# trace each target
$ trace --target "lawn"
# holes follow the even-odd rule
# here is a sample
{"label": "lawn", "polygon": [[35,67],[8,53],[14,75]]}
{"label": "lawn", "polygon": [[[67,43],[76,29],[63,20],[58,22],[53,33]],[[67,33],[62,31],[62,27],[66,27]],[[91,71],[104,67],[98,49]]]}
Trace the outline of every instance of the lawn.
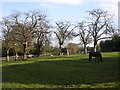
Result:
{"label": "lawn", "polygon": [[103,57],[103,62],[95,62],[94,59],[90,63],[88,60],[88,54],[79,54],[67,56],[52,56],[36,58],[32,58],[28,59],[25,61],[17,61],[3,62],[2,65],[2,77],[3,81],[2,86],[4,88],[118,88],[119,81],[118,80],[118,52],[110,52],[108,53],[102,53]]}

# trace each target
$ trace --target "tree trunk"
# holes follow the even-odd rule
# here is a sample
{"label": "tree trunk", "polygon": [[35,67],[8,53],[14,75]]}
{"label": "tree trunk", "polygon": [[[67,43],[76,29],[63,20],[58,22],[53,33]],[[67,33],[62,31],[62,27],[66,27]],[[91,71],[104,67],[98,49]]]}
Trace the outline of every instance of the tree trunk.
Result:
{"label": "tree trunk", "polygon": [[24,47],[24,52],[23,59],[26,60],[27,58],[27,43],[26,41],[23,45]]}
{"label": "tree trunk", "polygon": [[69,55],[69,50],[67,48],[67,55]]}
{"label": "tree trunk", "polygon": [[38,57],[40,57],[42,50],[41,49],[42,45],[38,44]]}
{"label": "tree trunk", "polygon": [[61,48],[62,45],[60,43],[59,47],[60,51],[59,55],[62,56],[62,51],[61,53],[62,46]]}
{"label": "tree trunk", "polygon": [[94,40],[94,52],[98,51],[97,50],[97,40]]}
{"label": "tree trunk", "polygon": [[7,61],[11,60],[10,59],[9,54],[10,49],[8,49],[7,52]]}
{"label": "tree trunk", "polygon": [[18,58],[18,53],[16,51],[15,60],[16,62]]}
{"label": "tree trunk", "polygon": [[84,45],[84,54],[88,53],[87,52],[87,48],[85,43]]}

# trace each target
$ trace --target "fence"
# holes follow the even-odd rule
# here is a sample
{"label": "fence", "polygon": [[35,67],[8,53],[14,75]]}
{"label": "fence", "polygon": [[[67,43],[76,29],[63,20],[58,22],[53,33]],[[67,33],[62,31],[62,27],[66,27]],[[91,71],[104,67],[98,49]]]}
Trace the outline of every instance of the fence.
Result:
{"label": "fence", "polygon": [[[0,57],[0,61],[7,61],[7,57]],[[10,56],[9,59],[11,60],[15,60],[16,59],[15,56]],[[23,56],[19,56],[18,59],[19,60],[23,58]]]}
{"label": "fence", "polygon": [[[27,55],[27,58],[32,58],[39,57],[37,55]],[[0,57],[0,61],[7,61],[7,57]],[[48,56],[52,56],[54,55],[48,54],[41,54],[40,57]],[[10,56],[9,59],[12,60],[16,60],[16,57],[14,56]],[[17,60],[22,60],[23,58],[23,56],[19,56],[18,55]]]}

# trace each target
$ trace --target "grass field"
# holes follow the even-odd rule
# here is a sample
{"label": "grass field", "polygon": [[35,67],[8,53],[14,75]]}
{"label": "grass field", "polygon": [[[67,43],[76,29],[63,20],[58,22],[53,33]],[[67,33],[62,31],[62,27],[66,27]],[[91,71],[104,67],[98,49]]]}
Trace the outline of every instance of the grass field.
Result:
{"label": "grass field", "polygon": [[94,59],[90,63],[88,60],[88,54],[81,54],[66,56],[52,56],[36,58],[31,58],[25,61],[17,61],[3,62],[2,65],[2,77],[3,81],[2,86],[4,88],[118,88],[119,81],[118,80],[118,52],[111,52],[107,53],[102,53],[103,57],[103,62],[95,62]]}

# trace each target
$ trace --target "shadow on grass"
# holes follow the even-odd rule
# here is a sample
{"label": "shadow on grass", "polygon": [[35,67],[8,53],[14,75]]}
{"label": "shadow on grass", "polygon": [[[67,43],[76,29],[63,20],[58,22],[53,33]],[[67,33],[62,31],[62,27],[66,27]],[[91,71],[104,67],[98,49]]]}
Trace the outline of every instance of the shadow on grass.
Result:
{"label": "shadow on grass", "polygon": [[[46,85],[64,85],[62,86],[69,85],[74,85],[76,86],[81,84],[83,87],[90,86],[92,86],[90,87],[97,85],[99,88],[99,85],[101,85],[100,87],[105,86],[103,85],[108,85],[113,87],[118,81],[118,58],[114,57],[103,57],[103,62],[101,63],[95,63],[94,59],[94,57],[90,63],[88,60],[88,55],[83,55],[85,56],[64,56],[46,57],[36,58],[36,60],[34,60],[34,58],[26,60],[27,61],[17,61],[15,62],[13,61],[9,63],[14,63],[13,65],[11,64],[7,65],[7,64],[2,68],[3,70],[3,77],[2,77],[4,85],[7,87],[7,84],[10,83],[10,85],[14,83],[15,84],[19,83],[19,85],[29,85],[25,87],[27,87],[31,84]],[[111,82],[116,83],[112,86]],[[84,84],[86,85],[83,85]]]}
{"label": "shadow on grass", "polygon": [[[78,57],[75,61],[73,57],[71,57],[71,60],[69,56],[69,60],[63,60],[45,61],[39,61],[32,63],[16,65],[11,65],[3,67],[2,70],[3,78],[2,76],[3,82],[4,83],[12,83],[29,84],[41,84],[58,85],[70,85],[87,84],[100,83],[117,82],[118,82],[118,71],[117,62],[117,58],[107,58],[109,57],[104,58],[104,59],[103,63],[94,63],[94,61],[90,62],[88,62],[88,59],[81,59],[81,61]],[[28,61],[30,60],[26,61],[24,62],[30,62]]]}

